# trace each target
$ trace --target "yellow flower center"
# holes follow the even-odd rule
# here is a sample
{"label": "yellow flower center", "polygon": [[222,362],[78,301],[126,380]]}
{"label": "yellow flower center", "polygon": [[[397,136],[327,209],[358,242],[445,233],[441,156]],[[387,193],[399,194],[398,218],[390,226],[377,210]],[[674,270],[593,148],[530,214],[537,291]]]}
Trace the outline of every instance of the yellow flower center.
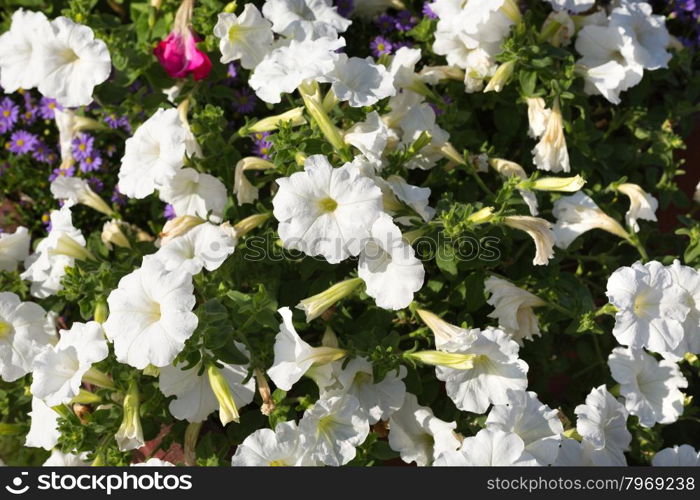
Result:
{"label": "yellow flower center", "polygon": [[12,324],[1,319],[0,320],[0,340],[5,338],[11,334],[13,330]]}
{"label": "yellow flower center", "polygon": [[337,207],[337,202],[331,198],[327,197],[319,200],[318,205],[321,211],[325,213],[329,213],[335,211]]}
{"label": "yellow flower center", "polygon": [[3,114],[5,117],[9,117],[10,116],[10,112],[9,110],[5,110],[4,109]]}
{"label": "yellow flower center", "polygon": [[274,461],[270,461],[268,465],[272,467],[286,466],[288,465],[285,461],[281,460],[272,460]]}

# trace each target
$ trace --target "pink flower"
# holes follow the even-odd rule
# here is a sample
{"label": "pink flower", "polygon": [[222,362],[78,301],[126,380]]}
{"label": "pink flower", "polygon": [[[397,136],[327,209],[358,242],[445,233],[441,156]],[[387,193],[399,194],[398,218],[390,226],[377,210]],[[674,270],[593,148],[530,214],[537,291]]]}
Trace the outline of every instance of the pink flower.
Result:
{"label": "pink flower", "polygon": [[196,81],[207,77],[211,69],[212,65],[208,56],[196,47],[197,39],[189,28],[181,34],[174,30],[170,33],[166,39],[161,41],[154,50],[154,54],[158,59],[160,63],[169,75],[174,78],[185,78],[191,73]]}

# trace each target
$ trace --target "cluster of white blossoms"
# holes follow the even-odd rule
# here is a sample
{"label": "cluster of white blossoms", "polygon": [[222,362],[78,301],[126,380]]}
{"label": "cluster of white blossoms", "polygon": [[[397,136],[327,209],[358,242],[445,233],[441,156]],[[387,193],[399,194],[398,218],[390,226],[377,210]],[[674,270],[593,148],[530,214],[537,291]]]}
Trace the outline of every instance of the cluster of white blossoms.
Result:
{"label": "cluster of white blossoms", "polygon": [[331,83],[332,92],[341,101],[346,101],[353,107],[368,106],[395,93],[392,77],[385,66],[376,63],[370,58],[349,57],[337,50],[345,46],[345,40],[340,36],[352,22],[339,15],[334,7],[324,0],[267,0],[262,7],[262,14],[254,4],[246,4],[241,14],[221,13],[213,33],[220,39],[221,63],[240,61],[241,66],[252,71],[249,83],[260,99],[270,103],[279,103],[283,93],[291,93],[301,86],[308,86],[314,82]]}
{"label": "cluster of white blossoms", "polygon": [[598,11],[586,17],[575,43],[576,50],[583,56],[577,61],[586,82],[585,91],[590,94],[600,94],[614,104],[620,103],[620,93],[636,85],[641,81],[644,70],[654,70],[666,67],[672,55],[666,50],[671,42],[663,16],[653,15],[651,4],[632,0],[624,0],[607,15],[602,11]]}
{"label": "cluster of white blossoms", "polygon": [[93,88],[109,78],[111,70],[111,60],[106,44],[101,40],[95,39],[92,29],[62,16],[50,21],[40,12],[27,11],[20,9],[13,13],[11,29],[0,37],[0,83],[6,92],[12,92],[19,89],[37,88],[42,95],[55,99],[64,107],[76,107],[90,104],[93,99]]}
{"label": "cluster of white blossoms", "polygon": [[[46,465],[85,465],[88,456],[57,451],[59,408],[84,396],[81,384],[114,389],[114,380],[94,367],[112,354],[116,361],[156,376],[173,418],[199,425],[216,412],[222,425],[239,421],[238,409],[253,403],[256,389],[270,397],[265,374],[280,391],[289,391],[305,376],[316,384],[319,396],[299,418],[252,432],[237,446],[231,465],[344,465],[352,462],[373,428],[386,432],[388,444],[405,462],[425,466],[508,466],[624,465],[632,437],[627,426],[631,414],[645,427],[676,422],[683,413],[687,383],[677,363],[689,354],[700,354],[700,272],[674,261],[669,267],[655,261],[618,269],[608,278],[607,295],[616,320],[612,333],[619,343],[607,360],[616,388],[595,387],[575,410],[575,428],[564,429],[565,416],[528,389],[528,363],[521,358],[521,347],[541,334],[536,309],[554,306],[525,287],[527,278],[514,282],[492,273],[483,281],[493,326],[469,327],[450,324],[428,310],[411,308],[430,328],[435,349],[397,353],[406,365],[429,364],[457,410],[479,416],[484,427],[469,438],[457,433],[458,421],[444,421],[407,390],[408,369],[402,365],[378,378],[370,354],[359,355],[328,328],[320,345],[313,346],[298,334],[290,307],[279,307],[280,322],[274,345],[274,359],[266,371],[250,361],[240,364],[209,360],[207,348],[193,364],[178,357],[199,326],[195,280],[222,267],[246,233],[271,219],[283,246],[334,265],[356,258],[351,276],[296,304],[310,323],[360,287],[380,308],[395,311],[409,308],[426,280],[426,270],[413,247],[417,226],[432,222],[431,189],[412,184],[391,164],[390,155],[401,152],[405,169],[429,171],[442,161],[484,174],[491,167],[515,187],[531,215],[502,215],[488,206],[467,216],[470,224],[492,223],[526,233],[535,243],[534,265],[546,265],[585,232],[599,228],[637,246],[640,220],[655,221],[658,201],[635,183],[612,183],[607,191],[630,199],[623,225],[600,208],[591,196],[603,196],[600,189],[585,193],[583,177],[530,177],[522,166],[507,160],[459,153],[437,121],[432,87],[445,80],[462,80],[468,93],[503,90],[518,61],[496,62],[511,31],[522,19],[515,0],[437,0],[428,6],[438,17],[433,49],[449,66],[421,66],[421,49],[402,47],[379,61],[345,55],[343,34],[351,24],[328,0],[266,0],[260,9],[249,2],[238,13],[222,12],[212,33],[219,39],[222,64],[237,61],[251,74],[248,84],[265,103],[281,103],[283,94],[298,93],[305,105],[245,126],[240,134],[275,131],[281,122],[297,127],[312,119],[336,154],[296,155],[297,171],[274,180],[271,212],[253,215],[233,225],[224,220],[230,203],[228,187],[216,176],[194,169],[203,153],[188,122],[188,97],[177,107],[160,107],[126,139],[117,178],[120,193],[138,201],[153,196],[172,206],[175,216],[158,236],[153,253],[139,257],[139,267],[122,276],[92,320],[57,329],[55,314],[10,292],[0,292],[0,378],[12,382],[31,373],[31,426],[25,445],[53,451]],[[649,3],[621,0],[608,11],[597,9],[593,0],[549,0],[555,10],[543,31],[575,43],[587,90],[618,104],[621,92],[640,82],[644,71],[667,66],[670,40],[662,17],[653,15]],[[0,36],[0,83],[7,92],[35,87],[67,108],[91,104],[94,87],[108,79],[112,67],[106,45],[88,28],[61,16],[50,22],[42,13],[17,10],[10,31]],[[100,237],[109,251],[150,237],[122,219],[83,179],[57,176],[49,190],[62,207],[51,212],[49,233],[31,249],[27,227],[0,234],[0,271],[21,271],[33,297],[44,299],[60,293],[67,270],[81,260],[97,260],[82,232],[73,225],[72,210],[80,203],[107,216]],[[550,173],[571,172],[560,98],[526,97],[530,137],[538,141],[531,153],[534,167]],[[138,384],[132,379],[117,403],[123,407],[123,423],[114,437],[122,452],[143,447]],[[248,156],[236,164],[231,191],[239,205],[256,202],[259,192],[245,172],[276,170],[273,162]],[[73,163],[69,146],[78,132],[92,125],[71,110],[55,111],[63,164]],[[355,109],[371,106],[386,98],[387,106],[340,131],[328,113],[340,101]],[[653,465],[699,465],[700,454],[686,444],[658,452]],[[538,216],[537,192],[557,192],[551,212],[554,223]],[[359,13],[374,12],[373,2],[354,2]],[[235,341],[235,349],[252,361],[250,346]],[[154,457],[141,465],[171,465]]]}
{"label": "cluster of white blossoms", "polygon": [[[485,91],[500,91],[504,82],[503,78],[493,78],[498,68],[495,58],[502,50],[502,44],[513,25],[520,21],[520,13],[516,2],[512,0],[472,0],[468,2],[457,0],[437,0],[430,4],[430,9],[439,17],[432,50],[437,54],[445,56],[449,65],[463,70],[463,76],[466,92],[477,92],[484,89],[484,81],[491,79],[491,83],[486,87]],[[500,71],[512,71],[512,65],[508,64]]]}

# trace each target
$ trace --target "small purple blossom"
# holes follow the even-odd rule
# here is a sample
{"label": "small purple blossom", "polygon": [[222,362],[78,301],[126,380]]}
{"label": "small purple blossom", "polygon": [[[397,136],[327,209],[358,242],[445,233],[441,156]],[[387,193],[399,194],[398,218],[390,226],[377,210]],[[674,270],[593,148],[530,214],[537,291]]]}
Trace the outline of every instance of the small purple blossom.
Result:
{"label": "small purple blossom", "polygon": [[28,125],[32,124],[36,121],[39,109],[30,93],[25,91],[23,94],[25,111],[20,115],[23,122]]}
{"label": "small purple blossom", "polygon": [[337,13],[346,18],[349,18],[351,14],[354,9],[354,0],[337,0],[336,3],[337,9]]}
{"label": "small purple blossom", "polygon": [[104,117],[105,122],[111,129],[115,129],[119,128],[119,118],[116,114],[112,113]]}
{"label": "small purple blossom", "polygon": [[268,140],[269,132],[263,132],[254,134],[253,138],[255,145],[254,150],[254,154],[264,159],[270,159],[271,149],[272,151],[273,143]]}
{"label": "small purple blossom", "polygon": [[238,68],[236,63],[232,62],[227,65],[227,74],[228,78],[233,79],[235,79],[238,75]]}
{"label": "small purple blossom", "polygon": [[49,181],[53,182],[52,181],[59,177],[74,177],[76,171],[75,166],[72,165],[66,168],[57,168],[53,169],[52,173],[49,177]]}
{"label": "small purple blossom", "polygon": [[234,96],[234,108],[238,113],[243,114],[247,114],[253,111],[255,107],[256,102],[256,98],[251,90],[247,88],[244,88],[239,90],[235,89],[233,90]]}
{"label": "small purple blossom", "polygon": [[10,98],[6,97],[0,103],[0,133],[4,134],[12,129],[17,122],[19,112],[19,108]]}
{"label": "small purple blossom", "polygon": [[370,48],[372,52],[375,57],[379,57],[385,54],[391,54],[393,47],[391,42],[385,38],[381,36],[376,36],[370,44]]}
{"label": "small purple blossom", "polygon": [[388,14],[384,13],[377,17],[374,21],[374,23],[382,34],[388,34],[392,33],[395,29],[396,23],[396,19],[392,16]]}
{"label": "small purple blossom", "polygon": [[39,140],[36,144],[32,152],[32,157],[36,160],[40,162],[49,164],[53,163],[56,159],[56,155],[43,141]]}
{"label": "small purple blossom", "polygon": [[120,192],[118,186],[115,186],[111,198],[110,198],[112,202],[118,205],[122,206],[126,205],[127,197]]}
{"label": "small purple blossom", "polygon": [[104,190],[104,185],[103,181],[98,178],[93,176],[88,179],[88,183],[91,188],[92,188],[94,192],[99,193]]}
{"label": "small purple blossom", "polygon": [[438,15],[432,10],[431,6],[431,2],[425,2],[423,5],[422,12],[424,16],[430,19],[437,19]]}
{"label": "small purple blossom", "polygon": [[176,217],[176,214],[174,208],[171,204],[167,204],[164,208],[163,214],[166,219],[170,220]]}
{"label": "small purple blossom", "polygon": [[81,171],[86,173],[99,170],[99,169],[102,164],[102,159],[98,153],[94,152],[89,156],[88,156],[81,161],[79,166]]}
{"label": "small purple blossom", "polygon": [[107,157],[111,158],[117,152],[117,148],[116,145],[112,144],[110,144],[106,146],[105,151]]}
{"label": "small purple blossom", "polygon": [[46,213],[42,214],[41,219],[42,223],[48,232],[52,231],[51,230],[51,222],[50,215],[49,213]]}
{"label": "small purple blossom", "polygon": [[61,105],[54,99],[46,97],[41,97],[39,104],[38,113],[41,118],[45,120],[53,120],[55,117],[55,109],[61,110],[63,109]]}
{"label": "small purple blossom", "polygon": [[410,31],[417,23],[417,19],[410,11],[404,10],[397,14],[396,19],[396,23],[395,25],[397,30],[404,32]]}
{"label": "small purple blossom", "polygon": [[37,136],[25,130],[18,130],[12,134],[8,148],[13,153],[22,155],[30,152],[34,148],[38,141]]}
{"label": "small purple blossom", "polygon": [[88,134],[82,133],[72,140],[72,153],[74,158],[78,161],[82,161],[87,158],[91,155],[93,150],[94,138]]}

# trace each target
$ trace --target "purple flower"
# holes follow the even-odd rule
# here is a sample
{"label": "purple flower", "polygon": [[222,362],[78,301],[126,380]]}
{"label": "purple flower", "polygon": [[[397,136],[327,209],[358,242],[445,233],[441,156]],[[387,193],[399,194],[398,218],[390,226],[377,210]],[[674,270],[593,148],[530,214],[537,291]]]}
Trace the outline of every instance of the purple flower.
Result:
{"label": "purple flower", "polygon": [[247,88],[244,88],[240,90],[233,90],[234,96],[234,108],[238,113],[242,114],[246,114],[251,112],[254,110],[256,102],[255,101],[256,99],[254,95],[251,90]]}
{"label": "purple flower", "polygon": [[379,57],[385,54],[391,54],[393,46],[391,42],[385,38],[381,36],[376,36],[370,44],[370,47],[374,56]]}
{"label": "purple flower", "polygon": [[176,217],[176,212],[175,214],[174,208],[171,204],[167,204],[164,208],[163,214],[166,219],[170,220]]}
{"label": "purple flower", "polygon": [[88,179],[88,183],[93,190],[97,193],[99,193],[104,190],[104,185],[103,181],[98,178],[93,176]]}
{"label": "purple flower", "polygon": [[82,133],[72,140],[72,152],[73,156],[76,160],[81,161],[85,159],[91,155],[93,150],[94,138],[88,134]]}
{"label": "purple flower", "polygon": [[270,159],[270,154],[273,146],[272,142],[268,140],[269,132],[263,132],[254,134],[253,138],[255,145],[254,150],[254,154],[264,159]]}
{"label": "purple flower", "polygon": [[38,112],[38,108],[35,104],[31,94],[25,91],[23,94],[25,109],[23,113],[21,114],[21,118],[24,123],[29,125],[33,124],[36,120]]}
{"label": "purple flower", "polygon": [[119,118],[116,114],[112,113],[104,117],[105,124],[106,123],[111,129],[115,129],[119,128]]}
{"label": "purple flower", "polygon": [[38,113],[41,118],[47,120],[53,120],[55,117],[55,109],[61,110],[63,109],[58,102],[54,99],[46,97],[41,97],[39,104]]}
{"label": "purple flower", "polygon": [[75,166],[72,165],[66,168],[57,168],[53,169],[52,173],[49,177],[49,181],[53,182],[52,181],[59,177],[73,177],[75,174]]}
{"label": "purple flower", "polygon": [[424,16],[430,19],[437,19],[438,15],[434,12],[430,6],[432,2],[425,2],[422,9],[422,12]]}
{"label": "purple flower", "polygon": [[56,155],[43,141],[39,140],[35,146],[32,152],[32,157],[36,160],[40,162],[49,164],[53,163],[56,159]]}
{"label": "purple flower", "polygon": [[132,127],[127,117],[125,116],[124,116],[120,118],[118,122],[120,127],[126,131],[126,132],[131,133],[132,131]]}
{"label": "purple flower", "polygon": [[397,14],[396,19],[396,23],[395,25],[398,30],[404,32],[409,31],[415,26],[417,22],[417,18],[408,11],[404,10]]}
{"label": "purple flower", "polygon": [[51,223],[50,214],[48,213],[44,213],[41,217],[42,224],[43,224],[47,231],[51,232]]}
{"label": "purple flower", "polygon": [[82,172],[89,172],[98,170],[102,164],[102,160],[98,153],[94,152],[89,156],[88,156],[81,161],[79,166]]}
{"label": "purple flower", "polygon": [[227,74],[228,78],[234,79],[236,78],[238,74],[238,70],[237,66],[235,62],[233,62],[228,64],[227,69]]}
{"label": "purple flower", "polygon": [[349,18],[354,8],[354,0],[337,0],[336,3],[338,15],[339,14],[344,17]]}
{"label": "purple flower", "polygon": [[110,144],[106,146],[105,150],[107,157],[111,158],[115,153],[116,153],[117,149],[116,145],[112,144]]}
{"label": "purple flower", "polygon": [[37,136],[24,130],[18,130],[12,134],[8,149],[13,153],[23,155],[33,150],[38,141]]}
{"label": "purple flower", "polygon": [[19,112],[19,108],[10,98],[6,97],[0,103],[0,133],[3,134],[12,129],[15,124],[16,124]]}
{"label": "purple flower", "polygon": [[116,204],[122,206],[126,204],[127,197],[120,192],[118,186],[115,186],[114,190],[111,197],[111,201]]}
{"label": "purple flower", "polygon": [[374,21],[374,23],[382,34],[389,34],[395,30],[396,23],[396,19],[392,16],[385,13],[378,16]]}

